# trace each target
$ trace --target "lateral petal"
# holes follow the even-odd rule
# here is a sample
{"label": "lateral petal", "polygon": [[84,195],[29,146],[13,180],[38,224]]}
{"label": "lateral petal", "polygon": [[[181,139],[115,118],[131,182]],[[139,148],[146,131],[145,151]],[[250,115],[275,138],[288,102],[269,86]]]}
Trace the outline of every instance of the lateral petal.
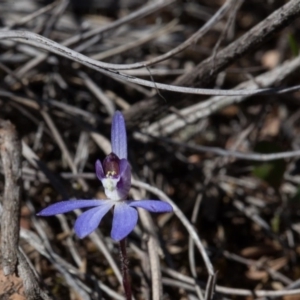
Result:
{"label": "lateral petal", "polygon": [[128,204],[124,202],[120,202],[115,205],[114,209],[114,213],[112,227],[111,236],[113,240],[119,241],[126,237],[133,230],[137,223],[138,217],[138,215],[137,210],[127,205]]}
{"label": "lateral petal", "polygon": [[157,200],[140,200],[136,201],[126,201],[130,207],[138,207],[143,208],[150,212],[162,213],[163,212],[172,212],[173,210],[172,206],[168,203],[163,201]]}
{"label": "lateral petal", "polygon": [[83,238],[85,237],[94,231],[99,225],[101,221],[104,216],[111,208],[114,204],[110,200],[103,205],[90,209],[87,211],[81,214],[77,219],[74,226],[74,229],[76,233],[79,238]]}
{"label": "lateral petal", "polygon": [[58,214],[62,214],[76,209],[83,208],[98,206],[105,204],[108,200],[67,200],[69,201],[64,201],[53,204],[40,211],[37,215],[40,216],[50,216]]}

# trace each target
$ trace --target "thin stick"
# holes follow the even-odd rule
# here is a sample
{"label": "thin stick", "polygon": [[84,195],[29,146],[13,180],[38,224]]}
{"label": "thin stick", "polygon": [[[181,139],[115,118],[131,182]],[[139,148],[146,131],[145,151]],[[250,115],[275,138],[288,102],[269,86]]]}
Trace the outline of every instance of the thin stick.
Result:
{"label": "thin stick", "polygon": [[125,291],[125,295],[127,300],[131,300],[132,299],[132,295],[131,288],[130,280],[128,272],[128,263],[126,247],[126,238],[125,238],[121,240],[119,245],[120,247],[120,259],[122,272],[123,282],[123,286]]}
{"label": "thin stick", "polygon": [[128,82],[147,87],[168,91],[189,94],[220,96],[241,96],[264,95],[289,93],[300,89],[300,84],[292,87],[276,88],[267,88],[251,90],[226,90],[218,89],[220,90],[201,88],[193,88],[181,86],[166,84],[145,80],[116,71],[114,69],[124,70],[121,65],[117,65],[94,60],[86,56],[44,37],[34,33],[26,31],[17,31],[12,30],[2,31],[0,29],[0,39],[11,39],[43,49],[78,62],[112,78],[119,81],[128,83]]}
{"label": "thin stick", "polygon": [[205,152],[225,157],[231,157],[237,159],[249,160],[254,161],[269,161],[281,159],[295,158],[300,156],[300,150],[282,152],[266,154],[253,152],[251,153],[245,153],[238,151],[229,150],[223,149],[217,147],[213,147],[191,144],[193,143],[184,143],[178,142],[172,139],[167,138],[163,138],[159,139],[155,137],[156,139],[172,145],[187,149],[193,150],[199,152]]}

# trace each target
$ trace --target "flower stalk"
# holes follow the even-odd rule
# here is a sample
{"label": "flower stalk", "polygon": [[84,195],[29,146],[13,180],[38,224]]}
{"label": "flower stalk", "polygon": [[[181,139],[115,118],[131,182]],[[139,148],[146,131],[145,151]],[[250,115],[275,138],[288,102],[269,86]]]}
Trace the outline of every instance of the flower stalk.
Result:
{"label": "flower stalk", "polygon": [[128,262],[126,246],[126,237],[119,242],[120,254],[121,269],[122,273],[123,283],[124,290],[125,292],[126,300],[131,300],[132,298],[132,294],[131,287],[130,278],[128,270]]}

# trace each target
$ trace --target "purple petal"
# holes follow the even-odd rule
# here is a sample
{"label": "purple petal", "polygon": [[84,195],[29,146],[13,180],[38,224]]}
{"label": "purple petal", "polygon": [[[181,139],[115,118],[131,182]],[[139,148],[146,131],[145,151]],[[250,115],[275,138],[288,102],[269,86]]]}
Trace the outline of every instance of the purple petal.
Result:
{"label": "purple petal", "polygon": [[120,159],[124,159],[123,158],[127,159],[127,137],[125,123],[124,118],[121,112],[117,111],[116,111],[113,117],[112,124],[111,134],[112,152],[116,154]]}
{"label": "purple petal", "polygon": [[122,159],[120,162],[119,166],[120,168],[120,179],[117,185],[118,192],[121,196],[122,199],[126,199],[127,196],[129,192],[131,185],[131,168],[127,160],[128,159]]}
{"label": "purple petal", "polygon": [[126,204],[128,203],[120,202],[115,205],[114,212],[112,227],[111,236],[113,240],[119,241],[126,237],[134,228],[136,226],[138,218],[138,214],[136,210]]}
{"label": "purple petal", "polygon": [[102,165],[100,161],[101,160],[97,160],[95,164],[95,167],[97,178],[101,181],[105,176]]}
{"label": "purple petal", "polygon": [[104,216],[111,208],[114,204],[112,201],[106,201],[106,203],[105,204],[98,207],[93,208],[81,214],[77,219],[74,226],[74,229],[76,233],[79,238],[83,238],[85,237],[94,231],[99,225],[99,224]]}
{"label": "purple petal", "polygon": [[151,212],[161,213],[166,212],[172,212],[173,210],[172,206],[168,203],[163,201],[157,200],[140,200],[136,201],[126,201],[130,207],[138,207],[143,208]]}
{"label": "purple petal", "polygon": [[64,201],[53,204],[47,207],[41,211],[36,215],[41,216],[50,216],[58,214],[62,214],[76,209],[83,208],[98,206],[102,206],[107,200],[70,200],[68,201]]}

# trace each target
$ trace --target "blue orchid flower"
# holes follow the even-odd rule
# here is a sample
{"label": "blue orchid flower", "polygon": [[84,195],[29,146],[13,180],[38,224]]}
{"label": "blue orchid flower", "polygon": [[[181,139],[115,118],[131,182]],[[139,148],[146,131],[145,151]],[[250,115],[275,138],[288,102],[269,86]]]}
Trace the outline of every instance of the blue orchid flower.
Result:
{"label": "blue orchid flower", "polygon": [[126,237],[132,231],[136,225],[138,220],[138,214],[136,208],[142,208],[152,212],[160,213],[165,212],[172,212],[173,210],[171,205],[165,202],[157,200],[126,200],[131,186],[131,168],[127,159],[127,138],[124,118],[121,112],[117,111],[114,115],[112,125],[111,136],[112,152],[104,160],[102,164],[98,159],[95,166],[97,178],[102,182],[108,200],[69,200],[56,203],[49,206],[37,214],[39,216],[51,216],[65,213],[82,208],[90,208],[79,216],[76,221],[74,227],[75,232],[79,238],[84,238],[95,230],[99,225],[103,217],[108,211],[113,210],[113,217],[111,235],[112,239],[119,241]]}

